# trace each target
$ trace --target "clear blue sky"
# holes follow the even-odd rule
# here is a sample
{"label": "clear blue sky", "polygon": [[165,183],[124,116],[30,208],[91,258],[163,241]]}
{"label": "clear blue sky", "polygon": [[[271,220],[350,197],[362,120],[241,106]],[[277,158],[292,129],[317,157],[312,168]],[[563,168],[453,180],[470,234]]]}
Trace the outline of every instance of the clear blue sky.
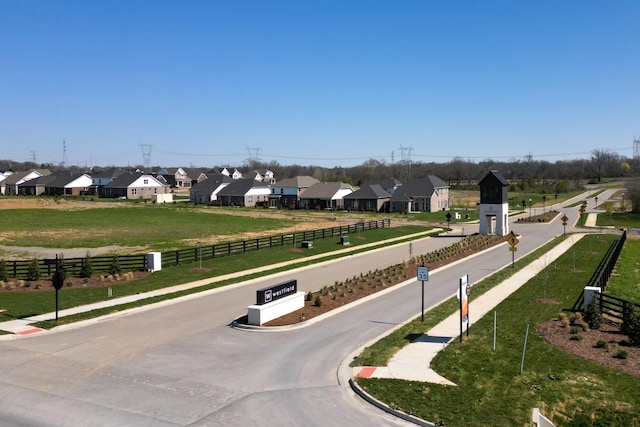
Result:
{"label": "clear blue sky", "polygon": [[286,165],[353,166],[371,158],[389,163],[410,155],[412,161],[444,163],[457,156],[474,161],[522,159],[529,155],[541,160],[589,158],[592,149],[607,150],[631,158],[634,137],[640,136],[640,1],[400,1],[165,0],[0,0],[0,159],[61,163],[64,139],[68,163],[82,166],[143,164],[143,146],[150,146],[152,166],[239,166],[249,156]]}

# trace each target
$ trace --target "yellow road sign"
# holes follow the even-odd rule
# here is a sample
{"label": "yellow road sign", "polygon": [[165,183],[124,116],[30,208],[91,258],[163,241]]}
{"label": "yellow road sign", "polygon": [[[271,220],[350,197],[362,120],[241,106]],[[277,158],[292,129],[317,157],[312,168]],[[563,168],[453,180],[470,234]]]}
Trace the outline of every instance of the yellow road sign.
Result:
{"label": "yellow road sign", "polygon": [[519,240],[514,236],[516,235],[511,235],[507,240],[508,242],[512,247],[518,244]]}

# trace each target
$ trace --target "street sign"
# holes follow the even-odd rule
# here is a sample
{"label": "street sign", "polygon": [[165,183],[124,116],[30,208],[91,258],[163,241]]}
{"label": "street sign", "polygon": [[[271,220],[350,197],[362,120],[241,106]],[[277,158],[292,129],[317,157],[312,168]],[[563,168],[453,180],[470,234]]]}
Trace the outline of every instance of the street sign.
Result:
{"label": "street sign", "polygon": [[512,245],[509,249],[509,251],[513,252],[517,251],[517,247],[513,246]]}
{"label": "street sign", "polygon": [[569,218],[568,218],[565,213],[565,215],[562,216],[561,219],[563,225],[566,225]]}
{"label": "street sign", "polygon": [[519,240],[512,234],[507,240],[508,242],[512,247],[518,244],[519,242]]}
{"label": "street sign", "polygon": [[417,269],[417,280],[422,281],[428,281],[428,267],[420,266]]}

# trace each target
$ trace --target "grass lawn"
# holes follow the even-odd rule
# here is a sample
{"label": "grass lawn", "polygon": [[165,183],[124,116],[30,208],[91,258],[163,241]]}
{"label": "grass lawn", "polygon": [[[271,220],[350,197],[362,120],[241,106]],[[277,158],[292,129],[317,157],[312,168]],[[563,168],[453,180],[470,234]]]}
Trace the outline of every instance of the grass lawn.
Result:
{"label": "grass lawn", "polygon": [[640,228],[640,214],[629,212],[613,212],[607,213],[599,214],[597,218],[597,226],[612,226],[618,229],[627,228],[627,229],[636,228]]}
{"label": "grass lawn", "polygon": [[614,272],[607,285],[605,293],[640,304],[640,240],[633,240],[628,238],[617,262]]}
{"label": "grass lawn", "polygon": [[82,247],[90,248],[113,245],[139,247],[145,247],[151,250],[164,250],[194,246],[193,241],[208,236],[232,236],[236,241],[243,233],[276,230],[295,225],[298,220],[292,219],[252,218],[230,215],[218,214],[216,210],[169,204],[152,205],[124,203],[117,207],[100,207],[99,203],[96,208],[77,210],[38,209],[16,209],[9,211],[10,215],[3,215],[3,237],[0,244],[18,246],[39,246],[57,248],[67,248]]}
{"label": "grass lawn", "polygon": [[[565,353],[543,341],[536,333],[536,325],[554,318],[572,306],[614,238],[608,235],[592,235],[584,238],[565,254],[496,307],[498,327],[496,352],[492,351],[493,333],[493,314],[486,316],[471,327],[470,334],[461,345],[456,339],[434,358],[432,365],[437,372],[459,385],[450,387],[427,383],[386,379],[358,379],[358,383],[377,398],[403,411],[446,426],[508,426],[529,425],[532,407],[538,407],[559,426],[589,426],[593,425],[628,426],[638,425],[640,418],[640,378],[614,371]],[[523,373],[519,372],[526,325],[530,325]],[[550,300],[557,300],[558,304],[541,303],[537,300],[544,297]],[[454,303],[450,310],[456,310]]]}
{"label": "grass lawn", "polygon": [[[283,247],[261,250],[256,257],[257,252],[235,255],[203,261],[202,267],[211,271],[199,271],[200,263],[183,264],[156,272],[143,279],[121,284],[116,282],[109,284],[112,288],[115,297],[145,292],[179,284],[210,278],[213,283],[216,277],[230,273],[266,266],[285,261],[299,260],[300,264],[296,266],[318,262],[322,260],[309,261],[305,259],[312,255],[327,254],[323,260],[340,255],[332,255],[333,251],[344,248],[337,244],[337,237],[315,240],[312,249],[301,250],[293,247]],[[0,309],[7,310],[0,314],[0,322],[55,311],[55,292],[49,283],[42,283],[51,290],[35,292],[1,292]],[[389,228],[369,230],[351,235],[350,247],[356,248],[363,245],[430,230],[422,226],[403,226]],[[64,287],[59,292],[59,308],[62,309],[108,300],[106,288],[72,288]],[[189,292],[196,292],[248,279],[249,275],[244,277],[215,283]],[[73,319],[60,319],[60,324],[78,320],[78,316]],[[253,276],[264,275],[267,271],[263,271]],[[177,296],[173,295],[161,298],[167,299]],[[95,313],[84,317],[95,317]],[[38,282],[34,282],[31,286],[35,286]],[[145,304],[139,302],[135,305]],[[270,268],[269,273],[274,272]]]}

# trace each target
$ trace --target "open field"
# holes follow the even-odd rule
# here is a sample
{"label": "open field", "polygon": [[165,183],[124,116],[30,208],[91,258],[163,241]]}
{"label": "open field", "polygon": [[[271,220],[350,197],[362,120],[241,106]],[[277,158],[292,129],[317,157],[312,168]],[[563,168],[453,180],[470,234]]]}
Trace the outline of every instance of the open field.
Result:
{"label": "open field", "polygon": [[[615,370],[570,354],[545,341],[539,326],[557,318],[559,313],[568,311],[579,296],[590,276],[611,243],[613,236],[594,235],[585,237],[572,249],[496,307],[498,330],[496,351],[492,350],[493,316],[486,316],[471,327],[470,336],[461,344],[455,340],[439,353],[432,365],[438,373],[456,383],[457,387],[398,380],[358,379],[359,384],[378,399],[413,415],[449,426],[478,426],[483,425],[502,426],[527,425],[532,407],[538,407],[559,426],[580,425],[618,425],[633,426],[640,420],[640,377]],[[526,325],[530,325],[523,373],[519,373]],[[449,300],[442,304],[449,307],[446,316],[456,309],[456,301]],[[605,353],[606,349],[590,347],[586,350]],[[638,364],[638,360],[624,360],[620,363]],[[613,351],[604,357],[615,358]],[[397,333],[407,335],[407,328]],[[569,342],[571,338],[567,333],[565,340]],[[434,309],[432,315],[438,312],[439,308]]]}

